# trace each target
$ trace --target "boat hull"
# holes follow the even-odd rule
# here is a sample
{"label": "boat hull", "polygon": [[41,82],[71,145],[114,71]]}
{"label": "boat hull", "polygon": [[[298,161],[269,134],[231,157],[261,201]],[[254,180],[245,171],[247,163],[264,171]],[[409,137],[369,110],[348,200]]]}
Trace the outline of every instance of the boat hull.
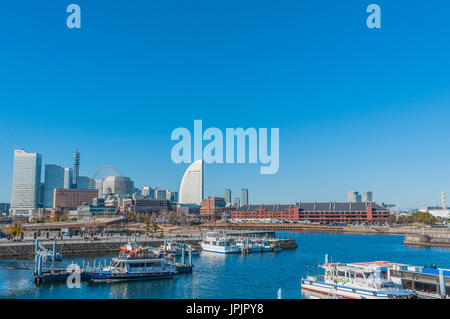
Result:
{"label": "boat hull", "polygon": [[217,246],[205,244],[202,244],[202,251],[214,253],[225,254],[238,254],[241,252],[238,246]]}
{"label": "boat hull", "polygon": [[[385,292],[366,289],[336,285],[331,284],[324,282],[318,282],[307,280],[302,280],[301,285],[302,290],[310,291],[311,292],[321,294],[327,298],[334,298],[332,297],[347,299],[387,299],[396,298],[390,294]],[[408,297],[403,295],[402,298],[406,298]]]}
{"label": "boat hull", "polygon": [[166,279],[174,278],[175,272],[171,271],[167,272],[163,272],[141,273],[117,273],[95,272],[87,272],[87,274],[91,280],[96,282],[105,281],[124,281],[143,280]]}

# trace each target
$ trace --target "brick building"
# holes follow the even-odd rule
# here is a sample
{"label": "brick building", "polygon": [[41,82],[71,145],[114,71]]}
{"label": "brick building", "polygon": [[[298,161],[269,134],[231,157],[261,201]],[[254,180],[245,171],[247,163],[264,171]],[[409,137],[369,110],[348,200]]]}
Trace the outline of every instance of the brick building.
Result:
{"label": "brick building", "polygon": [[317,203],[298,203],[290,205],[248,205],[237,208],[232,214],[232,219],[272,219],[297,221],[304,220],[308,220],[312,222],[338,223],[359,222],[384,222],[388,220],[390,214],[389,209],[372,202],[347,203],[338,203],[334,202],[324,203]]}
{"label": "brick building", "polygon": [[92,204],[94,199],[98,197],[98,190],[94,189],[95,190],[89,189],[63,189],[56,188],[54,191],[54,199],[53,208],[65,208],[74,209],[84,204]]}

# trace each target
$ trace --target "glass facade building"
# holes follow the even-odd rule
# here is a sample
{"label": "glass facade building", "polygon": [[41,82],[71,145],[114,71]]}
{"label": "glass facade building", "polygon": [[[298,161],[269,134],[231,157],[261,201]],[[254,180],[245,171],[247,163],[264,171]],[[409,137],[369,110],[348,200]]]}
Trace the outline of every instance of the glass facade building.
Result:
{"label": "glass facade building", "polygon": [[44,208],[53,208],[54,193],[54,189],[59,188],[65,188],[65,169],[57,165],[47,164],[45,167],[45,171],[44,194]]}
{"label": "glass facade building", "polygon": [[14,155],[14,163],[12,187],[11,208],[11,213],[13,216],[18,215],[26,215],[30,216],[37,210],[39,203],[39,195],[42,159],[40,154],[36,153],[29,153],[23,150],[15,150]]}

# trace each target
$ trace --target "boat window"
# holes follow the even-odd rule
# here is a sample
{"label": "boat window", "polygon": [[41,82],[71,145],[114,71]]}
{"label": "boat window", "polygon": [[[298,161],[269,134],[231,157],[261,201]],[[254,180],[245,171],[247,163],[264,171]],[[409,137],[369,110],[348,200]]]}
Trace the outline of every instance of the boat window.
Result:
{"label": "boat window", "polygon": [[345,276],[345,272],[341,271],[338,271],[338,276],[346,277]]}
{"label": "boat window", "polygon": [[349,274],[350,279],[351,278],[355,278],[355,274],[352,270]]}
{"label": "boat window", "polygon": [[146,266],[149,267],[159,267],[161,266],[161,262],[154,262],[152,263],[147,263]]}
{"label": "boat window", "polygon": [[363,274],[358,272],[359,273],[355,273],[356,278],[360,278],[364,279],[364,278]]}

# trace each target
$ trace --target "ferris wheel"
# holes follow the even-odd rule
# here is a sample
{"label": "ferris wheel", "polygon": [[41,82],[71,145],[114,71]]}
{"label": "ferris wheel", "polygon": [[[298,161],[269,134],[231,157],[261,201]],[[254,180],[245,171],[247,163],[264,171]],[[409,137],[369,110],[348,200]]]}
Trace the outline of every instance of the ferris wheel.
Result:
{"label": "ferris wheel", "polygon": [[110,170],[114,171],[118,176],[123,176],[120,170],[116,167],[112,165],[105,165],[96,169],[92,175],[91,176],[89,182],[89,189],[95,189],[95,180],[102,172]]}

